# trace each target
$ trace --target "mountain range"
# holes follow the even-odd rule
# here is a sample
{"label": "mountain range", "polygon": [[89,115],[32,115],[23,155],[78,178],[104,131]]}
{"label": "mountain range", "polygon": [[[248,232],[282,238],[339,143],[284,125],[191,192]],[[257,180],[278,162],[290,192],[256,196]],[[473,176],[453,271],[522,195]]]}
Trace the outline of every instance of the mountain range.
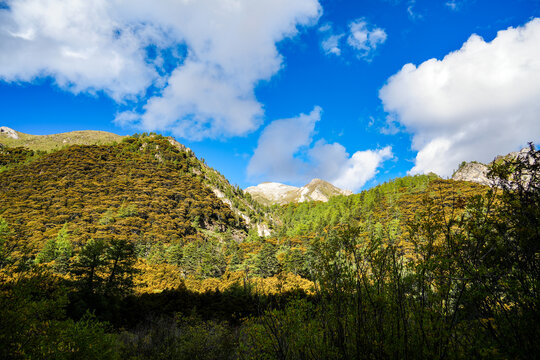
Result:
{"label": "mountain range", "polygon": [[[417,197],[435,185],[450,189],[452,180],[441,180],[436,175],[400,178],[355,195],[349,191],[340,189],[321,179],[314,179],[304,186],[298,187],[272,182],[263,183],[243,190],[231,184],[224,176],[195,156],[192,151],[172,138],[154,134],[136,134],[132,136],[122,136],[100,131],[80,131],[44,136],[25,134],[6,127],[0,127],[0,216],[10,223],[25,241],[26,249],[35,253],[67,223],[79,243],[83,244],[91,238],[112,236],[135,241],[141,248],[141,256],[151,262],[156,258],[167,263],[174,263],[181,260],[167,259],[175,246],[192,242],[206,244],[211,240],[213,251],[222,256],[223,244],[232,239],[243,248],[243,267],[249,265],[259,248],[248,244],[259,237],[288,237],[305,236],[326,226],[356,218],[367,211],[373,211],[373,203],[386,202],[386,212],[398,205],[395,211],[404,219],[414,213]],[[474,163],[462,166],[454,175],[454,180],[466,180],[458,187],[463,194],[483,191],[474,182],[485,185],[485,165]]]}

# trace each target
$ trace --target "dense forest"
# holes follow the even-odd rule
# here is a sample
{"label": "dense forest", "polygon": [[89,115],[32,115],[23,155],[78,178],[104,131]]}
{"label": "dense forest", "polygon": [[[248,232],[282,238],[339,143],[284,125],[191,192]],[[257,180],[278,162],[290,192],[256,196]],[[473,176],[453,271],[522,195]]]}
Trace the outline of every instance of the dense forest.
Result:
{"label": "dense forest", "polygon": [[[539,350],[540,222],[540,152],[533,147],[521,157],[495,163],[491,167],[492,188],[472,183],[440,179],[434,174],[403,177],[351,196],[336,196],[326,203],[314,202],[268,207],[259,205],[192,154],[162,136],[145,134],[127,137],[115,144],[73,145],[49,152],[0,146],[0,359],[407,359],[534,358]],[[256,222],[270,222],[274,235],[264,238],[257,235]],[[218,198],[218,193],[228,193],[229,204]],[[247,221],[239,209],[251,214]]]}

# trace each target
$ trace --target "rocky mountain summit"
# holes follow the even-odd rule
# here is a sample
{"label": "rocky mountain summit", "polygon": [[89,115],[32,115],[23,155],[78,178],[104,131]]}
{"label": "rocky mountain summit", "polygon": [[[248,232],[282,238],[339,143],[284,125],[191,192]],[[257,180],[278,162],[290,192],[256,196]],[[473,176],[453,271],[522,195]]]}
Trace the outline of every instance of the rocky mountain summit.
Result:
{"label": "rocky mountain summit", "polygon": [[476,161],[468,162],[463,162],[455,173],[453,174],[452,179],[458,181],[468,181],[478,183],[484,185],[492,185],[492,181],[487,176],[489,169],[492,164],[504,161],[511,161],[526,157],[530,150],[528,146],[519,151],[510,153],[506,155],[498,155],[493,161],[488,164],[484,164]]}
{"label": "rocky mountain summit", "polygon": [[348,190],[343,190],[321,179],[314,179],[308,184],[301,187],[297,187],[274,182],[267,182],[254,186],[246,188],[245,192],[249,193],[255,200],[265,205],[280,204],[280,205],[295,202],[318,201],[327,202],[332,196],[343,195],[347,196],[353,193]]}

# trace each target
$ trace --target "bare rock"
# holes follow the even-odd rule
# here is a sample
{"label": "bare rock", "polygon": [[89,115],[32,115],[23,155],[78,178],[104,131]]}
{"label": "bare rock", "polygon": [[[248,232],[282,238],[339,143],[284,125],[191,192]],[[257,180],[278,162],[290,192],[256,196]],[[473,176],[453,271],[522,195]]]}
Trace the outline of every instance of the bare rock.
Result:
{"label": "bare rock", "polygon": [[181,151],[190,152],[191,150],[191,149],[182,144],[177,141],[172,137],[168,137],[167,140],[168,138],[169,143],[179,150]]}
{"label": "bare rock", "polygon": [[468,181],[478,183],[484,185],[491,185],[491,181],[487,177],[488,170],[488,166],[484,164],[476,162],[471,162],[463,164],[453,175],[451,179],[458,181]]}
{"label": "bare rock", "polygon": [[0,134],[1,134],[14,139],[19,139],[19,137],[18,133],[14,130],[8,127],[3,126],[1,127],[0,128]]}

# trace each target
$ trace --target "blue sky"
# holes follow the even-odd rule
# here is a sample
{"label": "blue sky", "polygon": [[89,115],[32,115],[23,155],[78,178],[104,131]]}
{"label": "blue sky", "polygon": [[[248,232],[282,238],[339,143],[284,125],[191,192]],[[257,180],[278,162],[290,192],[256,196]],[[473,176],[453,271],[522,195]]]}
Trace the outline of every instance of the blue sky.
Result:
{"label": "blue sky", "polygon": [[356,191],[407,173],[435,172],[448,177],[462,160],[490,161],[495,155],[517,150],[530,141],[538,143],[540,136],[540,9],[540,0],[487,1],[481,0],[430,1],[422,0],[321,1],[313,0],[206,0],[181,2],[125,0],[7,0],[0,7],[0,124],[29,134],[47,134],[86,129],[103,130],[125,135],[149,130],[174,136],[241,188],[263,181],[277,181],[301,186],[315,176]]}

